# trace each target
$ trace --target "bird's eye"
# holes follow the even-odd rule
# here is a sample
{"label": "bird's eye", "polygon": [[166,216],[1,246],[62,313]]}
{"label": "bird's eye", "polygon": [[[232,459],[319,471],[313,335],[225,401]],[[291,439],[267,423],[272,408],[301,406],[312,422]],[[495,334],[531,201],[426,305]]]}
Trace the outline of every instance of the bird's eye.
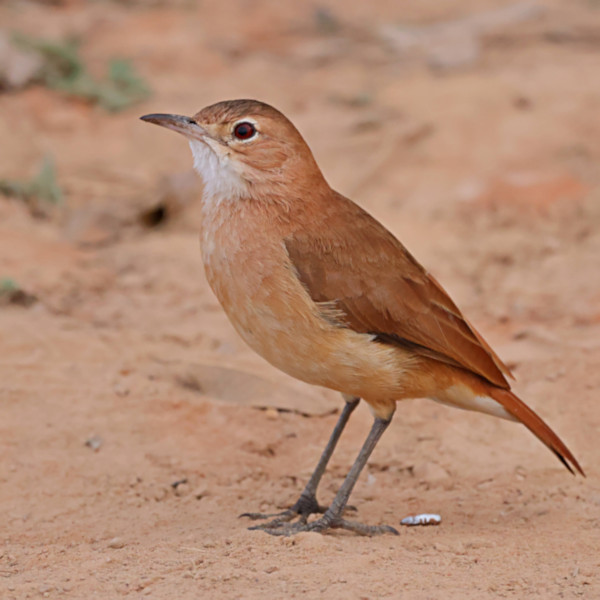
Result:
{"label": "bird's eye", "polygon": [[240,140],[248,140],[255,136],[256,132],[257,132],[255,127],[252,123],[248,122],[243,122],[236,125],[233,132],[235,137]]}

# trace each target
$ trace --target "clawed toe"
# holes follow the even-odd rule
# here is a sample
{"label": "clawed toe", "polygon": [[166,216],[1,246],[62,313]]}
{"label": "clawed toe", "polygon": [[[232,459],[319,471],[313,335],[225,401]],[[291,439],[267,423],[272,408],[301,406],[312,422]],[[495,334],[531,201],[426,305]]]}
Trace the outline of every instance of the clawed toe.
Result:
{"label": "clawed toe", "polygon": [[240,514],[238,518],[248,518],[252,520],[257,520],[270,519],[275,518],[284,522],[288,521],[294,518],[299,514],[291,509],[286,510],[278,513],[268,513],[248,512]]}
{"label": "clawed toe", "polygon": [[312,522],[307,522],[306,517],[300,516],[299,520],[293,523],[274,520],[262,525],[253,526],[248,529],[253,530],[261,530],[273,536],[290,536],[302,532],[317,532],[322,533],[332,529],[344,529],[363,536],[372,536],[384,534],[388,534],[399,535],[399,532],[393,527],[386,525],[381,525],[373,526],[343,519],[333,519],[324,517]]}
{"label": "clawed toe", "polygon": [[284,511],[277,513],[256,513],[250,512],[241,514],[239,518],[244,517],[254,520],[273,519],[265,524],[254,526],[248,529],[260,529],[264,530],[278,528],[281,524],[288,523],[299,516],[299,523],[306,523],[308,516],[317,513],[323,514],[328,509],[319,504],[315,496],[303,493],[292,507]]}
{"label": "clawed toe", "polygon": [[[290,509],[277,513],[268,513],[248,512],[240,514],[238,518],[248,518],[252,520],[257,520],[272,519],[269,521],[259,525],[255,525],[248,528],[250,530],[263,530],[276,535],[290,535],[299,531],[307,524],[308,517],[312,514],[325,514],[329,507],[319,505],[315,498],[302,497]],[[353,506],[346,506],[343,512],[357,512],[357,508]],[[291,524],[290,522],[297,518],[298,522]],[[277,531],[284,526],[281,532]]]}
{"label": "clawed toe", "polygon": [[247,528],[250,530],[258,530],[263,531],[273,536],[290,536],[303,531],[308,531],[308,524],[305,517],[300,517],[300,519],[294,523],[286,522],[278,522],[274,520],[264,524],[254,526]]}
{"label": "clawed toe", "polygon": [[[307,521],[307,517],[303,515],[299,515],[295,512],[290,515],[286,515],[282,517],[278,517],[265,523],[259,525],[255,525],[248,528],[250,530],[263,530],[269,532],[272,530],[276,530],[282,527],[292,527],[296,525],[304,525]],[[291,523],[292,520],[298,516],[298,521]]]}

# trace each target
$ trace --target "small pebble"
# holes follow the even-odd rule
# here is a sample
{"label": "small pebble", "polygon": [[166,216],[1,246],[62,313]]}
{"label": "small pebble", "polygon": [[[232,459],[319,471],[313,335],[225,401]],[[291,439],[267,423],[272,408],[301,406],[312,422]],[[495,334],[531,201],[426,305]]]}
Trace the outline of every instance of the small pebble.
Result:
{"label": "small pebble", "polygon": [[125,543],[122,538],[116,537],[111,539],[108,543],[108,547],[114,549],[120,549],[124,547]]}
{"label": "small pebble", "polygon": [[125,397],[129,395],[130,393],[130,389],[124,385],[122,384],[116,384],[113,388],[113,390],[116,395],[120,397]]}
{"label": "small pebble", "polygon": [[200,484],[194,491],[193,494],[194,498],[198,499],[199,500],[208,495],[208,487],[205,482],[204,484]]}
{"label": "small pebble", "polygon": [[275,420],[279,418],[279,412],[274,408],[267,408],[265,412],[266,417],[271,420]]}
{"label": "small pebble", "polygon": [[189,491],[190,490],[190,486],[186,483],[180,483],[175,489],[175,494],[178,498],[179,497],[186,495]]}
{"label": "small pebble", "polygon": [[154,500],[158,502],[165,500],[169,493],[168,489],[163,487],[155,491],[153,497],[154,495]]}
{"label": "small pebble", "polygon": [[100,449],[103,444],[103,440],[100,436],[94,435],[86,440],[85,445],[90,448],[95,452],[96,452]]}

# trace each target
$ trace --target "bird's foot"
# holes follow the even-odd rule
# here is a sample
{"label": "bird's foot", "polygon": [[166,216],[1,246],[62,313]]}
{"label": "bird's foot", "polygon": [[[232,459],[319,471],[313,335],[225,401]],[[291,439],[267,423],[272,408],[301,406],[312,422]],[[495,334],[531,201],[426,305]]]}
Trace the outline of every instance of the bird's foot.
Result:
{"label": "bird's foot", "polygon": [[266,523],[249,528],[251,529],[265,529],[276,528],[291,521],[299,516],[299,523],[306,524],[308,516],[315,513],[324,514],[327,508],[320,505],[314,495],[302,494],[294,505],[290,508],[284,511],[277,513],[243,513],[239,517],[246,517],[252,520],[273,519]]}
{"label": "bird's foot", "polygon": [[[296,518],[300,518],[294,525],[306,525],[308,517],[312,514],[323,514],[327,511],[328,507],[320,505],[314,495],[302,494],[294,505],[290,508],[284,511],[277,513],[244,513],[239,516],[253,520],[272,519],[266,523],[248,528],[251,530],[265,530],[276,529],[283,525],[286,525]],[[355,506],[347,506],[345,510],[356,511]]]}
{"label": "bird's foot", "polygon": [[248,529],[253,530],[259,529],[275,536],[287,536],[294,535],[301,532],[317,532],[322,533],[331,529],[344,529],[360,535],[367,536],[381,535],[387,533],[397,535],[400,533],[394,528],[387,525],[381,525],[373,526],[332,516],[327,511],[323,516],[317,520],[309,523],[306,518],[302,516],[299,520],[293,523],[272,521],[264,525],[251,527]]}

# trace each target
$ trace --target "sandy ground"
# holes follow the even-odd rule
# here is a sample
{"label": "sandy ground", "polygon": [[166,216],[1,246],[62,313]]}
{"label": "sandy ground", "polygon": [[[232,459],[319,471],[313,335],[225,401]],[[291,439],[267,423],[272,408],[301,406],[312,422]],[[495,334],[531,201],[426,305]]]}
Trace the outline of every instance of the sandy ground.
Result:
{"label": "sandy ground", "polygon": [[[115,116],[39,87],[0,96],[0,177],[29,177],[45,152],[54,154],[66,206],[48,219],[36,219],[17,201],[0,198],[0,277],[10,277],[39,300],[29,306],[0,305],[0,598],[408,598],[600,598],[600,472],[597,464],[600,413],[600,8],[591,1],[543,3],[533,17],[487,30],[473,61],[441,68],[421,45],[400,53],[382,33],[384,26],[400,22],[422,27],[510,4],[506,2],[324,2],[319,12],[312,3],[240,2],[219,3],[5,2],[0,5],[1,27],[49,36],[78,34],[87,62],[99,73],[114,54],[129,57],[154,88],[152,99]],[[294,382],[254,356],[230,327],[203,278],[197,238],[197,196],[158,228],[140,225],[139,212],[190,194],[188,178],[168,177],[189,170],[192,161],[184,140],[136,120],[147,111],[191,114],[208,103],[231,97],[256,97],[276,105],[292,118],[309,141],[330,182],[378,216],[438,278],[517,375],[516,390],[559,432],[580,460],[589,477],[573,477],[521,426],[419,400],[403,402],[351,497],[363,522],[396,524],[409,513],[440,512],[441,527],[402,529],[399,537],[361,538],[341,532],[280,538],[249,531],[237,515],[247,510],[277,510],[292,503],[305,483],[337,418],[338,395]],[[319,492],[323,503],[332,499],[371,424],[369,411],[361,405],[348,427]],[[454,36],[442,55],[462,49]]]}

